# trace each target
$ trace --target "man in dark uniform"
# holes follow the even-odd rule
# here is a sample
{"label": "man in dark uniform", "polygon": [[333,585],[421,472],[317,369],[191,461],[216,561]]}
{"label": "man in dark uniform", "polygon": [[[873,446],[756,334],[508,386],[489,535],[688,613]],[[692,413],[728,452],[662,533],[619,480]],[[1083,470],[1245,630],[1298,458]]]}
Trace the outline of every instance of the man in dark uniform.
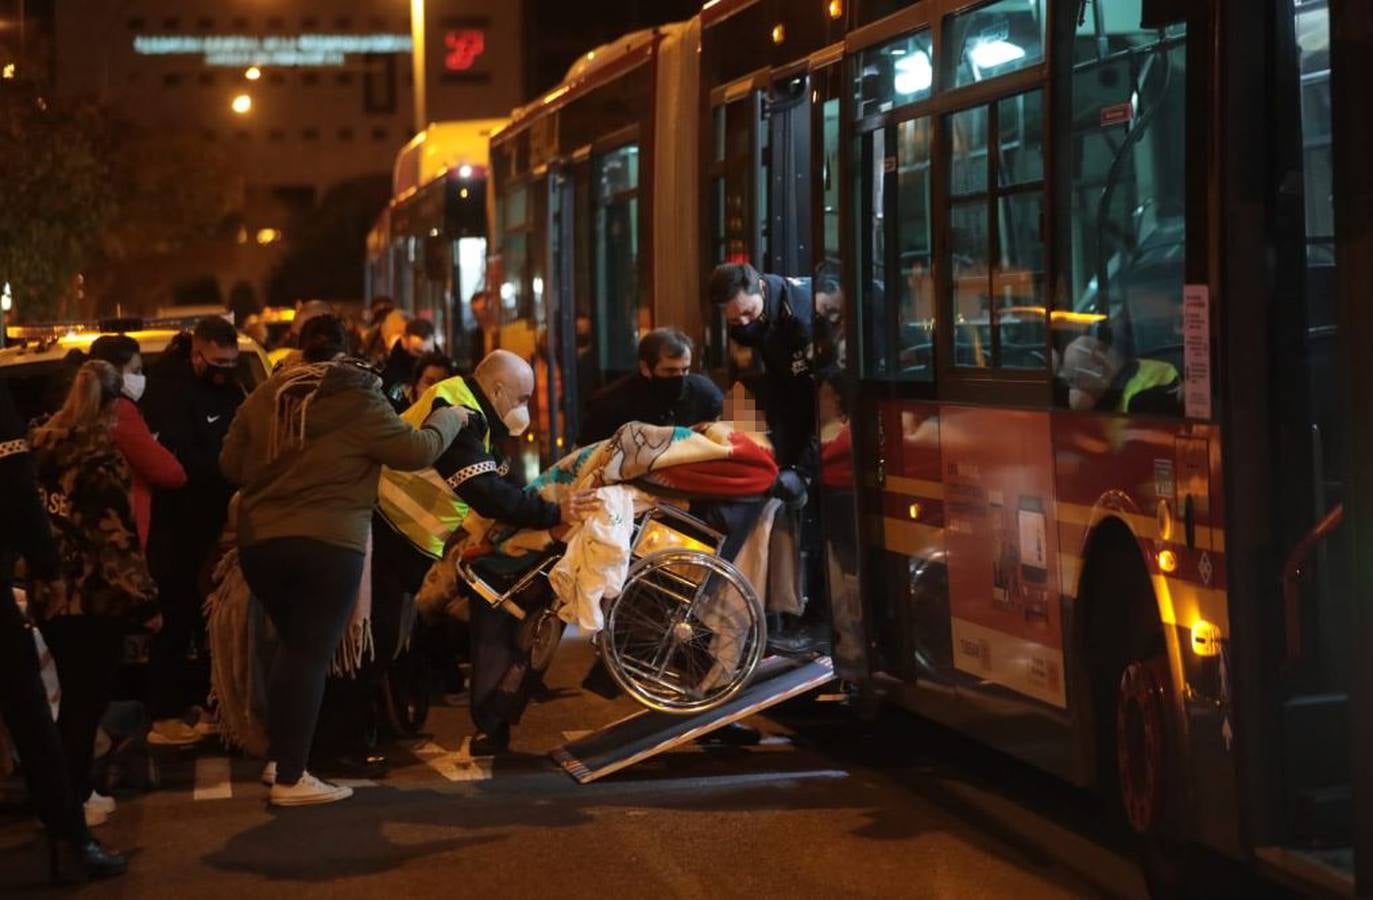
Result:
{"label": "man in dark uniform", "polygon": [[232,324],[218,316],[200,320],[191,335],[180,335],[151,369],[141,406],[149,428],[177,458],[188,476],[184,487],[155,493],[147,551],[149,567],[158,584],[164,622],[162,630],[153,637],[148,671],[150,713],[155,722],[148,743],[159,745],[186,745],[198,741],[201,735],[181,720],[191,696],[204,696],[206,684],[188,691],[189,669],[186,656],[201,619],[200,571],[223,529],[234,488],[221,474],[219,457],[225,435],[246,394],[237,380],[239,350],[237,332]]}
{"label": "man in dark uniform", "polygon": [[665,328],[650,332],[641,339],[639,346],[639,372],[625,376],[595,394],[589,403],[586,420],[576,441],[583,446],[610,438],[625,423],[633,421],[662,426],[666,425],[689,426],[718,419],[723,409],[723,395],[714,383],[702,375],[690,373],[693,350],[691,339],[678,330]]}
{"label": "man in dark uniform", "polygon": [[[817,475],[819,458],[816,424],[816,387],[812,369],[814,303],[811,279],[762,275],[748,264],[725,264],[714,269],[708,288],[711,303],[724,311],[731,341],[754,350],[765,368],[760,392],[773,449],[780,471],[776,492],[794,506],[805,506],[809,486]],[[807,653],[823,645],[824,622],[787,621],[781,631],[770,637],[769,644],[781,652]],[[819,532],[818,513],[811,507],[804,516],[802,546],[814,544]],[[807,607],[808,619],[823,619],[818,608]]]}
{"label": "man in dark uniform", "polygon": [[[423,420],[437,404],[457,407],[467,411],[467,424],[432,469],[417,473],[384,471],[380,485],[378,513],[374,520],[373,604],[393,602],[392,593],[416,593],[430,567],[471,512],[505,525],[531,529],[557,529],[595,509],[599,502],[591,491],[573,494],[557,505],[522,489],[509,479],[509,466],[499,448],[503,440],[523,434],[530,424],[528,405],[534,389],[534,373],[527,362],[509,351],[495,350],[484,359],[472,376],[460,376],[435,384],[403,417],[408,421]],[[472,741],[472,752],[480,756],[502,751],[508,746],[510,726],[509,699],[500,695],[501,680],[520,656],[516,644],[519,620],[482,602],[471,603],[471,714],[480,733]]]}

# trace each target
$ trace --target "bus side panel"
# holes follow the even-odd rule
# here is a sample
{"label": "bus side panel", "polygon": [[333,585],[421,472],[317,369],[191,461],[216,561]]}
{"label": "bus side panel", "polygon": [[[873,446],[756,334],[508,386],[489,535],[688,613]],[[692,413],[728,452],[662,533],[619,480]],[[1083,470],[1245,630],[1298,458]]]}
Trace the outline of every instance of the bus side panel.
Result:
{"label": "bus side panel", "polygon": [[[1059,564],[1066,611],[1080,623],[1095,598],[1081,596],[1081,577],[1096,529],[1110,518],[1124,523],[1134,537],[1148,572],[1167,649],[1173,689],[1174,723],[1170,752],[1174,777],[1169,780],[1170,822],[1186,836],[1226,849],[1236,846],[1234,764],[1230,749],[1234,732],[1229,717],[1229,678],[1225,647],[1229,631],[1225,572],[1223,506],[1219,501],[1219,429],[1213,426],[1060,412],[1054,415],[1053,433],[1060,550]],[[1077,629],[1076,643],[1093,640],[1083,629]],[[1070,662],[1082,647],[1069,645]]]}

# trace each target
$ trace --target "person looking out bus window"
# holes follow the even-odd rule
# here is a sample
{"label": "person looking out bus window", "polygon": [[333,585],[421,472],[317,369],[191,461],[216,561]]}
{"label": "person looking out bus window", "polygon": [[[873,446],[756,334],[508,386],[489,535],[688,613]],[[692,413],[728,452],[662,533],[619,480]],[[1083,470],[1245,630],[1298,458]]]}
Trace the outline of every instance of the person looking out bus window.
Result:
{"label": "person looking out bus window", "polygon": [[1082,335],[1072,341],[1064,350],[1059,373],[1060,382],[1067,387],[1069,408],[1080,411],[1095,410],[1176,415],[1181,409],[1181,381],[1177,369],[1171,363],[1150,359],[1128,360],[1108,339],[1091,335]]}
{"label": "person looking out bus window", "polygon": [[113,432],[114,441],[129,465],[132,477],[131,501],[141,549],[146,551],[151,514],[153,490],[170,490],[182,487],[187,479],[185,470],[172,453],[158,442],[149,429],[136,403],[143,397],[146,386],[140,344],[128,335],[106,335],[94,340],[90,350],[91,358],[108,362],[121,372],[123,379],[122,395],[117,402],[117,419]]}
{"label": "person looking out bus window", "polygon": [[621,378],[595,394],[588,405],[588,414],[576,442],[583,446],[610,438],[623,424],[634,421],[655,425],[674,425],[686,427],[719,418],[723,408],[723,394],[709,378],[690,372],[693,359],[693,344],[685,334],[675,329],[664,328],[648,332],[639,343],[639,371]]}

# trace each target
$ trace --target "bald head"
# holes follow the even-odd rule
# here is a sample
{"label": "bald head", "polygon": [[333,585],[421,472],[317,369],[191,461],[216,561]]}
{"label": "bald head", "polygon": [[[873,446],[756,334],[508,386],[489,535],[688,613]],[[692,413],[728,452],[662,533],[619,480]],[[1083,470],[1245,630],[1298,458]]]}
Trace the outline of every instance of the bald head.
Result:
{"label": "bald head", "polygon": [[474,378],[512,435],[521,434],[529,425],[528,405],[535,386],[534,373],[529,363],[514,353],[498,349],[487,355],[475,369]]}

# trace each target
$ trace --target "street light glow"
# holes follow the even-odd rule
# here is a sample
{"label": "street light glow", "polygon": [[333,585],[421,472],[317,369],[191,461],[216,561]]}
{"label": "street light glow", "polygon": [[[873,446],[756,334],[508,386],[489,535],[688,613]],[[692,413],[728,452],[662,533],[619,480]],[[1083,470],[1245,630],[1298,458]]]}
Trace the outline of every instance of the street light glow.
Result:
{"label": "street light glow", "polygon": [[250,66],[244,73],[245,78],[250,81],[256,81],[260,79],[262,74],[261,69],[257,66]]}
{"label": "street light glow", "polygon": [[248,113],[252,108],[252,98],[247,94],[239,94],[233,98],[231,105],[233,112],[242,115]]}

